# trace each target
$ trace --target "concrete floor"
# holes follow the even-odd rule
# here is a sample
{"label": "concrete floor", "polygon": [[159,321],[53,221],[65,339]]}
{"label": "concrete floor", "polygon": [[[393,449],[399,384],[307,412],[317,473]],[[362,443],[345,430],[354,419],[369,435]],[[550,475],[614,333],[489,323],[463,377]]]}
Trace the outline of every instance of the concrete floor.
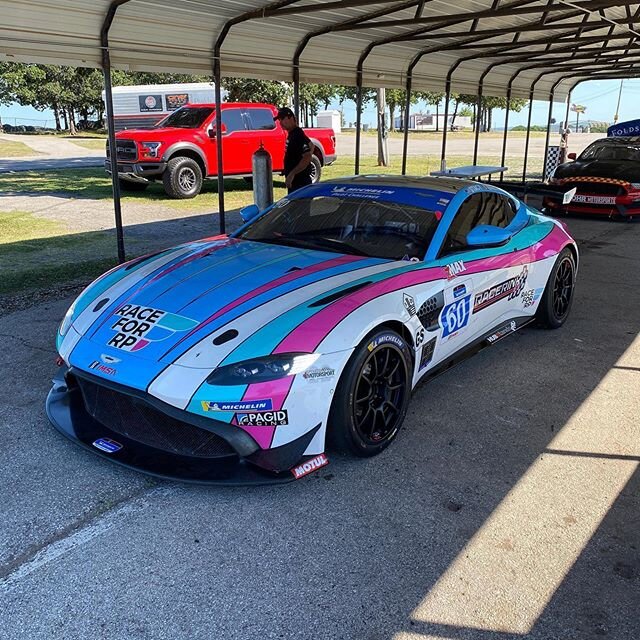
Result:
{"label": "concrete floor", "polygon": [[640,338],[640,225],[571,218],[568,223],[583,251],[573,312],[564,328],[551,332],[527,328],[416,390],[404,428],[394,445],[378,457],[364,461],[331,455],[331,465],[301,481],[273,488],[198,488],[154,480],[111,464],[67,442],[49,426],[43,404],[55,370],[54,333],[70,299],[42,303],[0,318],[3,346],[0,418],[2,513],[0,520],[0,636],[5,640],[110,639],[234,639],[297,638],[379,640],[471,639],[494,640],[529,638],[538,640],[633,639],[640,637],[640,473]]}

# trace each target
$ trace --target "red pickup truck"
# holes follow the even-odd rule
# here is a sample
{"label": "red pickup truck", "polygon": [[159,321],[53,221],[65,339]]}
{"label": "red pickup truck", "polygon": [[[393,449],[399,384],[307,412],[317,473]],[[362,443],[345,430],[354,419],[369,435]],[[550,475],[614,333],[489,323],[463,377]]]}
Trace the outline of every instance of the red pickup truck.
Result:
{"label": "red pickup truck", "polygon": [[[152,180],[162,180],[166,192],[170,197],[183,199],[195,197],[201,190],[203,179],[216,177],[218,172],[216,142],[215,104],[187,104],[168,116],[151,129],[121,131],[116,134],[117,166],[121,187],[126,190],[144,190]],[[221,107],[223,158],[224,176],[250,177],[252,172],[252,155],[262,144],[271,155],[274,173],[282,170],[286,138],[287,134],[273,118],[278,111],[273,105],[258,103],[222,103]],[[312,175],[314,182],[320,178],[321,168],[336,161],[334,130],[327,128],[310,128],[305,131],[314,144]],[[107,142],[105,169],[111,173],[111,158]]]}

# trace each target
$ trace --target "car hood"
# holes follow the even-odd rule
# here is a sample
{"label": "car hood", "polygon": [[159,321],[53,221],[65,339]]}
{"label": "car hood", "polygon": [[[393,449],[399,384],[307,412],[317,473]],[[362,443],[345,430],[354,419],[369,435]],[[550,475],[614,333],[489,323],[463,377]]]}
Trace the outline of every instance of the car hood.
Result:
{"label": "car hood", "polygon": [[162,128],[142,129],[128,129],[118,132],[117,139],[122,140],[126,139],[141,142],[158,141],[162,141],[168,138],[179,135],[192,134],[201,130],[199,129],[192,129],[173,127],[160,127]]}
{"label": "car hood", "polygon": [[[370,258],[225,238],[196,244],[142,263],[135,272],[92,294],[91,289],[85,294],[91,300],[81,300],[84,310],[73,324],[74,332],[82,335],[68,357],[71,365],[137,388],[143,388],[164,368],[187,354],[192,358],[187,366],[200,367],[190,351],[203,341],[220,340],[221,345],[235,333],[234,323],[243,319],[244,333],[241,337],[248,338],[268,321],[275,325],[270,336],[271,342],[284,338],[292,328],[284,323],[281,328],[274,319],[297,307],[304,308],[300,322],[333,301],[369,284],[372,273],[377,281],[388,272],[396,274],[406,268],[416,267],[415,263]],[[210,362],[201,366],[211,368]]]}
{"label": "car hood", "polygon": [[640,182],[640,163],[625,161],[613,161],[599,160],[582,161],[576,160],[576,161],[565,163],[558,166],[554,174],[554,179],[560,179],[586,177],[591,177],[608,178],[633,182]]}

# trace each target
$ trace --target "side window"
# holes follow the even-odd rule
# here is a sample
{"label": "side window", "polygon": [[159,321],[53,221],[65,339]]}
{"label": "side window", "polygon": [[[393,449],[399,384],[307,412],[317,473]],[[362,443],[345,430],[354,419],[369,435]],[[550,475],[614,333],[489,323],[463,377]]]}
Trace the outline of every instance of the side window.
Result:
{"label": "side window", "polygon": [[270,130],[275,129],[275,124],[271,110],[264,108],[250,108],[247,110],[249,126],[250,130]]}
{"label": "side window", "polygon": [[467,234],[478,225],[491,225],[503,228],[509,225],[516,214],[516,204],[509,198],[493,192],[485,192],[471,195],[464,201],[451,224],[442,249],[442,255],[467,249],[466,238]]}
{"label": "side window", "polygon": [[226,128],[228,134],[234,131],[243,131],[246,129],[244,116],[241,109],[236,109],[232,108],[230,109],[223,109],[221,116],[222,123]]}
{"label": "side window", "polygon": [[479,216],[482,209],[482,193],[478,193],[470,196],[463,202],[455,216],[448,231],[443,247],[442,252],[444,254],[466,249],[466,237],[470,230],[478,224]]}
{"label": "side window", "polygon": [[515,205],[512,200],[497,193],[486,192],[481,194],[483,200],[482,204],[483,208],[482,213],[482,218],[478,224],[486,224],[504,228],[510,224],[516,213]]}

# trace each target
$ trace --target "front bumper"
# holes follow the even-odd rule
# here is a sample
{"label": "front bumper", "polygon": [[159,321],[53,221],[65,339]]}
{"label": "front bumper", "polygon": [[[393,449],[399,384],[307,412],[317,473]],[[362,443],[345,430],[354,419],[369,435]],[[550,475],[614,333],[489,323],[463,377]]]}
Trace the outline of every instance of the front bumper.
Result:
{"label": "front bumper", "polygon": [[[139,408],[153,432],[154,420],[172,422],[179,428],[179,418],[191,415],[140,393],[74,369],[61,368],[47,397],[46,409],[49,420],[57,430],[71,440],[98,455],[124,466],[158,477],[192,483],[228,485],[254,485],[290,482],[295,479],[289,469],[313,456],[303,456],[304,451],[319,428],[319,425],[297,440],[273,449],[262,450],[245,431],[233,425],[206,419],[196,426],[197,419],[183,422],[179,437],[181,446],[173,446],[161,435],[154,434],[155,441],[149,439],[149,428],[144,438],[136,436],[135,427],[124,434],[122,428],[105,423],[97,412],[89,413],[87,395],[96,389],[111,394],[111,398],[121,396],[133,407]],[[103,414],[116,413],[121,416],[128,413],[112,403],[107,407],[101,407]],[[95,445],[105,440],[121,445],[119,449],[107,451]],[[203,455],[205,449],[211,450],[209,454]],[[190,448],[183,446],[186,441]]]}
{"label": "front bumper", "polygon": [[[118,174],[121,179],[133,182],[141,182],[145,183],[154,178],[162,175],[166,169],[167,163],[163,162],[137,163],[135,162],[118,162],[117,166],[118,170]],[[105,171],[111,175],[112,170],[111,160],[105,160]]]}

